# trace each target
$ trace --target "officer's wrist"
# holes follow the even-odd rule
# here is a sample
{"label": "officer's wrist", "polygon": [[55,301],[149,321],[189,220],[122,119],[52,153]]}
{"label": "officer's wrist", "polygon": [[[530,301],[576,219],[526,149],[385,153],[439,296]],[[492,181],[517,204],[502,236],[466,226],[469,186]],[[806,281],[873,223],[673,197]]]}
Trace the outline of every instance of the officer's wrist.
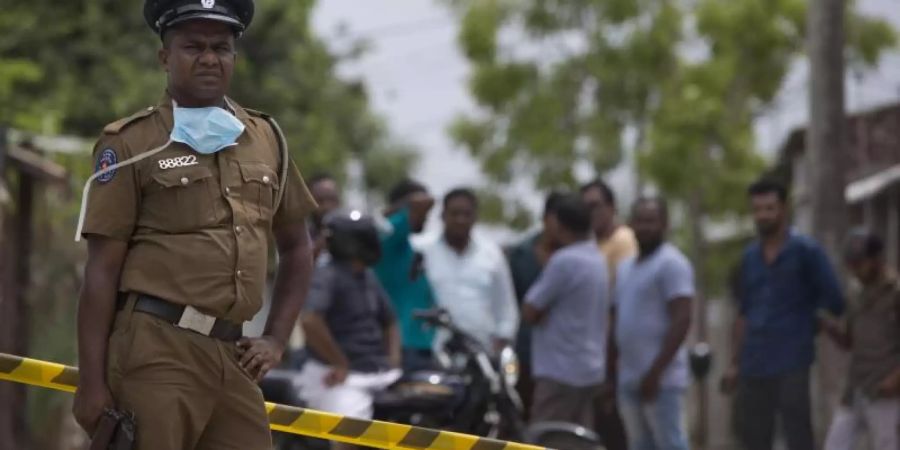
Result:
{"label": "officer's wrist", "polygon": [[287,347],[287,342],[273,335],[265,335],[260,337],[271,343],[276,345],[280,349],[283,353]]}

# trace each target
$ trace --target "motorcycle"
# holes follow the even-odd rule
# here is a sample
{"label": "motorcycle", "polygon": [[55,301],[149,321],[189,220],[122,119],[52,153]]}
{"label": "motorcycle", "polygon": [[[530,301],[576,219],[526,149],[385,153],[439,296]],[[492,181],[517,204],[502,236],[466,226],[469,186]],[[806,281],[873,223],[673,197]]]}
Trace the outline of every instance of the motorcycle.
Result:
{"label": "motorcycle", "polygon": [[[523,404],[515,388],[519,374],[518,358],[512,348],[505,348],[495,357],[486,347],[455,325],[445,310],[428,310],[415,313],[416,318],[433,327],[445,330],[450,337],[435,353],[436,369],[410,372],[387,389],[374,395],[374,418],[378,420],[463,433],[496,439],[524,442],[548,448],[571,450],[598,450],[603,448],[598,437],[590,430],[572,424],[555,422],[539,423],[526,427],[523,418]],[[272,370],[260,385],[267,401],[303,407],[305,403],[293,380],[299,370],[296,364],[289,370]],[[276,432],[273,439],[276,450],[325,450],[329,448],[326,441]]]}
{"label": "motorcycle", "polygon": [[522,402],[515,388],[519,373],[518,359],[512,348],[504,348],[496,358],[479,342],[456,326],[445,310],[429,310],[415,313],[416,318],[433,327],[445,330],[450,335],[446,342],[435,354],[438,369],[418,371],[408,374],[384,392],[376,394],[374,402],[375,418],[382,420],[453,431],[498,439],[521,439],[525,431]]}

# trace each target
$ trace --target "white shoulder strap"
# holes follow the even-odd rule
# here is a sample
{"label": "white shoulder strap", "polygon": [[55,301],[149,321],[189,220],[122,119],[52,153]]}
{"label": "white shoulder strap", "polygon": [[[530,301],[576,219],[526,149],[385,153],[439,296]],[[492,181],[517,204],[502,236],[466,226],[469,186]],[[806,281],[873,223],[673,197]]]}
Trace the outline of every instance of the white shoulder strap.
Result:
{"label": "white shoulder strap", "polygon": [[170,138],[166,143],[149,151],[115,164],[109,166],[94,173],[86,182],[83,191],[79,216],[75,237],[75,243],[80,241],[87,210],[88,197],[91,185],[94,180],[103,175],[110,172],[150,157],[160,152],[170,145],[173,142]]}
{"label": "white shoulder strap", "polygon": [[272,117],[265,115],[264,118],[272,127],[275,132],[281,154],[281,160],[280,183],[276,197],[274,207],[274,211],[277,211],[279,207],[285,191],[290,163],[290,156],[286,139],[280,127]]}

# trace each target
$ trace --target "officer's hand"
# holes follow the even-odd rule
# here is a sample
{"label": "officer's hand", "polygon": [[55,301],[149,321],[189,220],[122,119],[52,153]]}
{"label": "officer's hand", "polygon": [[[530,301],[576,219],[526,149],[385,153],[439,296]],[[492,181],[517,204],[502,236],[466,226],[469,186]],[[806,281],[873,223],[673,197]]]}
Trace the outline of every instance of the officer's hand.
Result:
{"label": "officer's hand", "polygon": [[326,386],[331,387],[343,384],[346,380],[349,373],[349,369],[344,366],[334,366],[325,377],[324,382]]}
{"label": "officer's hand", "polygon": [[281,362],[284,351],[284,345],[276,339],[270,336],[265,336],[258,338],[242,338],[237,344],[238,354],[241,366],[258,381],[262,380],[268,371],[275,367]]}
{"label": "officer's hand", "polygon": [[99,386],[80,386],[76,391],[73,408],[73,414],[77,422],[89,435],[93,434],[100,419],[106,408],[114,408],[114,403],[113,398],[108,388],[104,383]]}

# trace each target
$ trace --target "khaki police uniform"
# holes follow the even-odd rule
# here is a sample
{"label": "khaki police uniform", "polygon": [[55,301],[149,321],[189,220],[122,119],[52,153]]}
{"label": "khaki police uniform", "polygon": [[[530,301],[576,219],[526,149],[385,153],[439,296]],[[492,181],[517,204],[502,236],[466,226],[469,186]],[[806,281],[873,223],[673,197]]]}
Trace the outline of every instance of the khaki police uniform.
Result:
{"label": "khaki police uniform", "polygon": [[[83,235],[99,235],[129,243],[120,281],[121,303],[108,344],[108,383],[118,407],[136,413],[139,450],[225,449],[248,450],[271,448],[270,435],[262,394],[251,376],[240,367],[235,343],[206,336],[177,326],[151,314],[133,311],[138,294],[158,298],[176,305],[190,305],[205,314],[236,323],[248,322],[261,307],[267,270],[269,236],[272,228],[299,226],[316,207],[296,166],[290,160],[280,204],[276,204],[283,161],[276,132],[263,115],[228,101],[231,111],[246,127],[234,146],[211,155],[201,155],[182,143],[172,143],[157,154],[103,175],[93,183],[87,200]],[[158,105],[106,126],[93,153],[98,170],[132,158],[166,143],[173,125],[172,101],[166,94]]]}

